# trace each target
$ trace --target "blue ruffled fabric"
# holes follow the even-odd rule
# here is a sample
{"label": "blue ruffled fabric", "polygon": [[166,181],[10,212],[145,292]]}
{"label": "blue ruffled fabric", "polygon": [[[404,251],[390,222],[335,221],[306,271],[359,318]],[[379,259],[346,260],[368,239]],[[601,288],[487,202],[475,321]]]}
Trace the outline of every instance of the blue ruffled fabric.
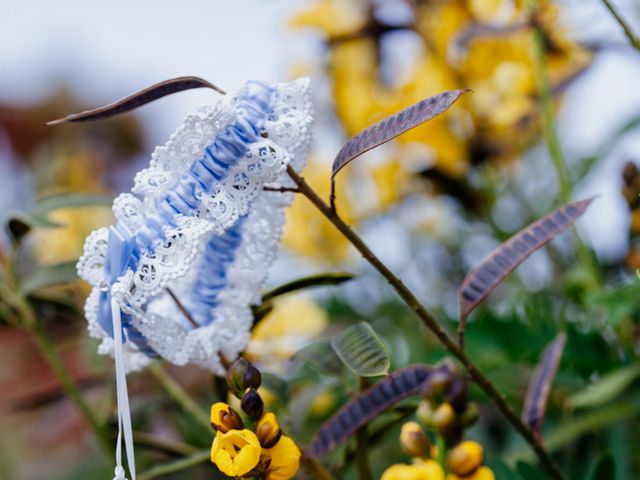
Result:
{"label": "blue ruffled fabric", "polygon": [[[242,97],[237,102],[237,119],[222,132],[205,150],[204,156],[194,161],[191,167],[159,203],[157,213],[146,218],[142,227],[135,234],[120,222],[110,228],[105,264],[105,285],[100,294],[98,322],[107,334],[114,336],[111,317],[111,286],[129,269],[135,270],[142,253],[153,253],[154,244],[158,241],[166,241],[163,228],[175,226],[176,215],[193,215],[202,196],[212,192],[215,185],[227,175],[230,168],[247,153],[249,145],[258,141],[265,122],[271,116],[274,91],[272,87],[261,82],[251,81],[246,84]],[[206,325],[211,322],[211,309],[216,305],[218,293],[226,286],[226,271],[234,259],[234,254],[241,241],[241,231],[244,218],[240,218],[236,224],[221,235],[212,235],[206,246],[204,255],[192,293],[190,305],[192,315],[199,325]],[[144,337],[131,323],[130,317],[123,314],[122,323],[128,339],[132,341],[145,353],[151,356],[157,356]]]}

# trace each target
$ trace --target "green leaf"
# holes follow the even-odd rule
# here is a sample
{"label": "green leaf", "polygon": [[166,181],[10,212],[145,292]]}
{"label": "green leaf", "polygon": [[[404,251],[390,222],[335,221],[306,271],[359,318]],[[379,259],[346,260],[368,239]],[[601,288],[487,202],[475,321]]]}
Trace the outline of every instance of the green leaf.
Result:
{"label": "green leaf", "polygon": [[519,461],[516,466],[516,469],[519,475],[522,480],[545,480],[548,478],[537,468],[532,465],[522,461]]}
{"label": "green leaf", "polygon": [[590,477],[591,480],[611,480],[616,478],[616,471],[614,459],[610,452],[605,452],[598,458],[591,474]]}
{"label": "green leaf", "polygon": [[569,408],[580,408],[595,407],[606,403],[622,394],[640,374],[640,363],[635,363],[617,369],[602,376],[599,380],[585,389],[576,393],[569,398],[566,403]]}
{"label": "green leaf", "polygon": [[44,197],[38,201],[32,212],[36,214],[44,215],[54,210],[63,208],[84,207],[105,206],[110,207],[113,201],[113,197],[109,195],[85,193],[67,192],[63,192]]}
{"label": "green leaf", "polygon": [[356,278],[355,274],[343,272],[328,272],[300,278],[284,284],[264,293],[262,296],[263,303],[268,301],[272,298],[296,291],[313,287],[338,285]]}
{"label": "green leaf", "polygon": [[496,479],[503,480],[518,480],[518,478],[514,472],[497,456],[492,456],[486,461],[486,465],[494,472]]}
{"label": "green leaf", "polygon": [[334,351],[329,340],[320,340],[309,345],[297,352],[294,358],[310,366],[322,374],[329,376],[339,376],[344,367],[341,360]]}
{"label": "green leaf", "polygon": [[77,280],[76,264],[78,260],[74,260],[41,267],[30,276],[26,278],[21,282],[20,289],[22,293],[26,295],[46,287],[48,287],[65,284]]}
{"label": "green leaf", "polygon": [[388,351],[383,343],[370,325],[365,322],[361,322],[348,328],[335,338],[331,342],[333,348],[344,364],[357,375],[366,377],[384,375],[388,373],[390,362]]}

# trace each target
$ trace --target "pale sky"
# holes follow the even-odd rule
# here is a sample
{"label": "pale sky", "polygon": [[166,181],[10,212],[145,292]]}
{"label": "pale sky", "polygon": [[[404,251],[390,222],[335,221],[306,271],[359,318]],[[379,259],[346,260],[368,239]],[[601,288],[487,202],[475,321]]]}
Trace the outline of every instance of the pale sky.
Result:
{"label": "pale sky", "polygon": [[[35,1],[0,1],[0,100],[18,103],[41,98],[61,84],[71,85],[88,107],[111,101],[163,79],[184,75],[202,76],[226,89],[237,87],[249,78],[277,81],[286,79],[293,59],[319,55],[320,49],[313,35],[287,31],[286,19],[305,2],[298,0],[184,0],[180,2],[161,2],[148,0],[95,2],[85,0]],[[640,55],[625,48],[602,54],[588,73],[569,91],[559,119],[563,144],[568,155],[587,153],[631,114],[640,112]],[[640,140],[637,133],[626,138],[586,185],[576,192],[576,198],[598,193],[602,196],[590,209],[586,233],[603,256],[623,247],[626,241],[626,219],[619,190],[620,165],[627,159],[640,160]],[[152,141],[163,142],[185,115],[197,106],[214,100],[212,91],[185,92],[139,110]],[[604,38],[622,44],[626,41],[598,0],[565,1],[569,8],[567,16],[579,37]],[[640,8],[635,0],[617,1],[637,26]]]}

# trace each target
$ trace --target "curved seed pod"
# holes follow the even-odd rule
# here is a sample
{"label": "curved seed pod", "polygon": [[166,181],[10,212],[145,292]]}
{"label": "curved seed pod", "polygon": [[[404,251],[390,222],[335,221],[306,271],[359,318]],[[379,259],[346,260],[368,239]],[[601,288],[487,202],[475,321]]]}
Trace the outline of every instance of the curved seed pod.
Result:
{"label": "curved seed pod", "polygon": [[344,442],[360,428],[365,425],[382,412],[403,399],[420,391],[423,387],[433,369],[425,365],[415,365],[397,371],[356,396],[345,405],[324,424],[316,434],[306,451],[306,456],[317,457],[325,455]]}
{"label": "curved seed pod", "polygon": [[568,204],[557,209],[538,220],[519,232],[501,245],[488,256],[479,266],[475,268],[466,276],[458,290],[458,297],[460,313],[460,323],[458,331],[459,344],[463,344],[465,322],[471,311],[485,299],[502,281],[505,277],[519,266],[526,258],[570,227],[586,210],[594,198],[588,199]]}
{"label": "curved seed pod", "polygon": [[441,93],[423,100],[404,109],[393,115],[387,117],[358,133],[346,142],[338,153],[332,165],[331,190],[332,205],[334,196],[334,178],[341,169],[355,158],[370,150],[431,119],[447,110],[458,98],[469,90],[452,90]]}
{"label": "curved seed pod", "polygon": [[539,435],[540,435],[548,398],[553,380],[556,374],[558,367],[566,341],[566,334],[560,333],[556,337],[545,349],[528,387],[522,415],[523,420]]}
{"label": "curved seed pod", "polygon": [[53,125],[62,123],[77,122],[84,122],[100,120],[128,112],[163,97],[179,92],[191,89],[202,88],[210,88],[222,94],[226,93],[216,86],[201,78],[190,76],[179,77],[158,83],[139,91],[125,98],[105,106],[75,114],[72,114],[62,118],[47,122],[47,125]]}

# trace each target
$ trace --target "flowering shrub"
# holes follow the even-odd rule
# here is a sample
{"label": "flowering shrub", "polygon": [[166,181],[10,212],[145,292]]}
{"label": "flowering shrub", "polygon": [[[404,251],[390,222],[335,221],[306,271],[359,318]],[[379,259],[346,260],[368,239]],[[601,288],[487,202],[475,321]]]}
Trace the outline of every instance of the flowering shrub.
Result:
{"label": "flowering shrub", "polygon": [[[629,247],[615,262],[599,259],[574,224],[593,220],[591,198],[572,198],[601,154],[583,160],[563,151],[556,128],[556,111],[564,92],[593,64],[601,49],[580,44],[563,25],[560,7],[553,1],[400,0],[387,2],[320,0],[291,15],[291,27],[315,30],[323,56],[298,68],[313,77],[275,84],[252,80],[230,93],[199,77],[181,77],[156,84],[116,103],[52,121],[51,132],[81,130],[80,123],[108,119],[184,89],[207,88],[219,100],[187,117],[165,144],[156,148],[128,192],[109,198],[101,174],[109,169],[87,138],[78,142],[84,151],[56,159],[55,192],[7,219],[7,242],[0,251],[0,327],[31,339],[92,432],[107,461],[89,451],[86,478],[190,478],[446,480],[634,478],[640,459],[629,445],[637,445],[638,381],[638,252],[640,176],[633,161],[620,172],[621,202],[630,218]],[[84,317],[94,344],[81,345],[52,341],[52,326]],[[327,144],[312,141],[312,131],[345,136],[331,163],[325,162]],[[404,34],[419,48],[405,59],[389,36]],[[640,125],[634,118],[612,134],[612,144]],[[637,40],[614,7],[606,3],[637,49]],[[114,159],[141,153],[139,145],[131,151],[109,150]],[[284,250],[275,279],[268,276],[280,250]],[[48,403],[52,392],[30,401]],[[399,56],[408,61],[400,73]]]}

